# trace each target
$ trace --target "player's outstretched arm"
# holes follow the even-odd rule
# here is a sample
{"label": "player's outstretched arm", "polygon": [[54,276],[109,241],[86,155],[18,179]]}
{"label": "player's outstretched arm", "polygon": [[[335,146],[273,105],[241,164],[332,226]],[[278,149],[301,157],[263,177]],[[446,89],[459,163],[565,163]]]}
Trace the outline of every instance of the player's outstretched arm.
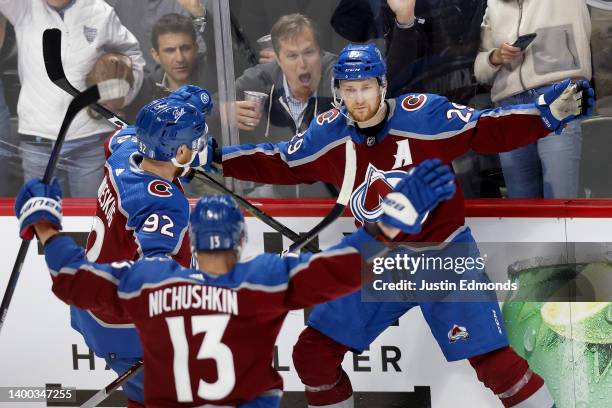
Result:
{"label": "player's outstretched arm", "polygon": [[23,186],[16,199],[15,212],[19,220],[21,238],[32,239],[35,231],[44,248],[46,261],[53,281],[52,291],[63,301],[83,309],[104,309],[106,313],[125,318],[125,314],[117,295],[117,289],[120,278],[132,267],[130,263],[107,265],[91,263],[86,260],[84,249],[80,247],[69,237],[59,233],[61,229],[62,209],[61,204],[62,192],[56,178],[49,184],[45,184],[39,179],[32,179]]}
{"label": "player's outstretched arm", "polygon": [[438,140],[445,145],[442,152],[444,161],[450,161],[464,154],[471,149],[479,153],[496,153],[508,151],[527,145],[549,135],[551,131],[560,131],[566,123],[581,116],[591,114],[593,98],[591,88],[579,89],[588,86],[586,82],[569,89],[569,82],[557,84],[552,89],[541,97],[541,103],[506,106],[492,109],[478,110],[458,104],[449,102],[446,98],[434,95],[428,95],[424,111],[431,122],[427,127],[427,133],[432,136],[446,136]]}
{"label": "player's outstretched arm", "polygon": [[380,256],[386,252],[387,248],[384,242],[389,242],[400,232],[415,234],[420,232],[422,223],[429,213],[442,201],[450,199],[456,191],[455,178],[449,166],[443,164],[439,159],[425,161],[416,166],[386,197],[383,204],[383,214],[376,224],[370,224],[343,239],[339,244],[321,253],[312,256],[294,254],[284,258],[289,277],[289,286],[286,303],[291,308],[301,308],[328,301],[352,292],[360,288],[362,263],[367,263],[374,257]]}
{"label": "player's outstretched arm", "polygon": [[275,143],[247,144],[221,147],[221,155],[223,172],[225,176],[263,183],[292,185],[290,184],[312,183],[318,181],[331,182],[329,158],[334,154],[334,150],[338,149],[343,157],[343,151],[344,140],[336,140],[333,132],[329,131],[330,126],[326,126],[327,122],[319,125],[318,118],[312,121],[308,129],[304,132],[294,136],[291,140]]}

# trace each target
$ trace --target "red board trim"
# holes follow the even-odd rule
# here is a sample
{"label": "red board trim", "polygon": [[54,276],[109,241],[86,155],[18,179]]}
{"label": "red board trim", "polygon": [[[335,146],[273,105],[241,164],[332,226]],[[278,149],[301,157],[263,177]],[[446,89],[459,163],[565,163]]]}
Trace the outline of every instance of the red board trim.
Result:
{"label": "red board trim", "polygon": [[[553,199],[547,200],[539,199],[479,199],[466,201],[466,217],[505,217],[548,218],[612,218],[612,199],[581,199],[569,200]],[[334,204],[334,200],[324,199],[252,199],[251,202],[263,211],[274,217],[323,217],[330,211]],[[91,216],[95,214],[95,198],[70,198],[63,201],[64,212],[65,216]],[[0,216],[13,216],[14,199],[0,199]],[[344,216],[350,216],[348,209]],[[196,200],[191,200],[192,204]]]}

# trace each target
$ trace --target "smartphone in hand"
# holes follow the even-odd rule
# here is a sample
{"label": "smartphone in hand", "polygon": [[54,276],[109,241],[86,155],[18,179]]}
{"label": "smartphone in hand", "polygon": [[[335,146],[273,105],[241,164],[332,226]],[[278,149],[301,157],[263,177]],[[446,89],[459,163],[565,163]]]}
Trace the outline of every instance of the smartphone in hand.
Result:
{"label": "smartphone in hand", "polygon": [[529,33],[531,34],[527,34],[519,36],[516,41],[512,44],[510,44],[514,47],[520,48],[523,52],[536,37],[538,35],[535,33]]}

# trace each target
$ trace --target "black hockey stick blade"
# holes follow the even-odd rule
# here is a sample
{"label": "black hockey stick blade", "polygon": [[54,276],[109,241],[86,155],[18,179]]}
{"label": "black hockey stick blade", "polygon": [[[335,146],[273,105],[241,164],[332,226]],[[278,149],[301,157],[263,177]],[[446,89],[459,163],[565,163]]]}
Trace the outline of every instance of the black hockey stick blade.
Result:
{"label": "black hockey stick blade", "polygon": [[[202,171],[196,171],[197,174],[205,178],[207,183],[218,191],[232,196],[237,201],[240,206],[244,208],[261,221],[283,235],[295,242],[299,241],[301,239],[300,235],[295,232],[261,210],[213,178],[208,174]],[[315,253],[321,252],[320,248],[311,241],[304,246],[309,251]]]}
{"label": "black hockey stick blade", "polygon": [[[100,92],[98,86],[94,85],[76,96],[69,105],[49,159],[42,181],[47,184],[49,183],[55,170],[61,148],[63,144],[68,128],[79,111],[83,109],[87,106],[99,100],[100,96]],[[4,294],[0,308],[0,332],[1,332],[16,286],[29,246],[30,241],[23,239]]]}
{"label": "black hockey stick blade", "polygon": [[[81,92],[72,85],[66,77],[61,58],[61,38],[62,34],[59,29],[54,28],[45,30],[43,34],[43,52],[45,68],[49,78],[54,84],[72,96],[75,96]],[[99,104],[93,104],[92,109],[118,127],[124,127],[128,126],[128,122],[111,111]]]}
{"label": "black hockey stick blade", "polygon": [[105,387],[106,388],[100,390],[81,405],[81,408],[93,408],[97,406],[107,398],[110,394],[121,386],[130,379],[129,378],[141,371],[143,368],[143,362],[139,361],[122,374],[116,379]]}
{"label": "black hockey stick blade", "polygon": [[302,236],[299,240],[294,242],[287,250],[283,251],[283,255],[295,252],[303,247],[316,237],[320,232],[331,224],[342,215],[350,199],[356,176],[356,150],[353,142],[349,139],[345,144],[345,165],[343,181],[339,195],[334,206],[330,212],[321,222],[314,227],[306,234]]}
{"label": "black hockey stick blade", "polygon": [[67,81],[63,66],[61,59],[61,43],[62,31],[56,28],[51,29],[46,29],[43,33],[43,55],[45,66],[49,79],[55,84],[66,91],[74,97],[80,92]]}

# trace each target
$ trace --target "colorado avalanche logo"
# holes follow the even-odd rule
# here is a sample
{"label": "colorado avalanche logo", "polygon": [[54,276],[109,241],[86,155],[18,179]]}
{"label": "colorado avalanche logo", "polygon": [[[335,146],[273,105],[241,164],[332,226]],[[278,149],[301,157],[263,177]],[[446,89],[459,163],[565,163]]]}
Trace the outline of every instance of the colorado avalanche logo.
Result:
{"label": "colorado avalanche logo", "polygon": [[396,185],[405,177],[407,173],[401,170],[383,171],[379,170],[370,163],[366,172],[365,180],[352,193],[350,204],[351,210],[355,218],[362,223],[375,221],[382,213],[381,203],[386,195],[391,192]]}
{"label": "colorado avalanche logo", "polygon": [[469,337],[469,333],[465,327],[454,324],[450,331],[448,333],[448,338],[450,343],[454,343],[459,340],[467,340]]}
{"label": "colorado avalanche logo", "polygon": [[150,182],[148,186],[148,192],[152,195],[162,197],[168,197],[172,196],[172,186],[168,183],[164,181],[160,180],[155,180]]}
{"label": "colorado avalanche logo", "polygon": [[330,123],[336,119],[339,115],[339,111],[336,109],[332,109],[330,110],[325,112],[319,115],[318,115],[316,120],[318,125],[323,125],[325,122]]}
{"label": "colorado avalanche logo", "polygon": [[409,111],[415,111],[420,109],[424,105],[427,100],[427,96],[425,94],[413,95],[408,95],[402,100],[401,105],[404,110]]}

